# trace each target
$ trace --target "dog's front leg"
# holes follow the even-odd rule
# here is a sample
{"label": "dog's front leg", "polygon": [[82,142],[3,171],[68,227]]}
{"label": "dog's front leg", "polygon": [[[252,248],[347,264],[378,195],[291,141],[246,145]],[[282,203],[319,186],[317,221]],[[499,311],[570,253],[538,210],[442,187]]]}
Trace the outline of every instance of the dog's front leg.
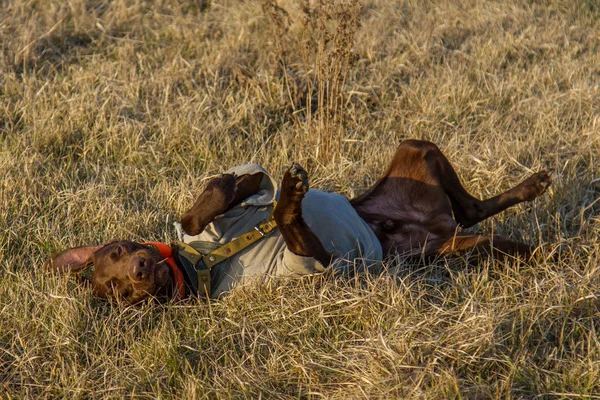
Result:
{"label": "dog's front leg", "polygon": [[184,213],[181,221],[184,231],[190,235],[198,235],[204,230],[206,226],[214,220],[216,216],[224,213],[235,198],[236,186],[236,179],[234,175],[228,174],[224,174],[209,181],[204,191],[200,194],[192,207]]}
{"label": "dog's front leg", "polygon": [[294,254],[306,257],[312,257],[324,266],[328,266],[331,262],[332,256],[323,246],[319,239],[306,223],[302,215],[302,200],[309,187],[307,173],[299,164],[295,163],[285,172],[282,182],[280,197],[274,212],[274,217],[280,231],[288,249]]}
{"label": "dog's front leg", "polygon": [[181,223],[184,230],[188,235],[198,235],[219,215],[224,213],[241,202],[245,199],[257,193],[260,189],[261,181],[265,173],[260,172],[253,174],[245,174],[237,177],[233,174],[224,174],[209,181],[204,191],[200,194],[192,207],[184,213]]}

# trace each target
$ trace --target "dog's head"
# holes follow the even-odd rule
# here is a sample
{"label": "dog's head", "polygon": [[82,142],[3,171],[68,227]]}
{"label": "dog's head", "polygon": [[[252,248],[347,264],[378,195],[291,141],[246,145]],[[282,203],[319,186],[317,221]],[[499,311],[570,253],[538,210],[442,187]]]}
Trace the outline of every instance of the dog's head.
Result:
{"label": "dog's head", "polygon": [[163,256],[152,246],[128,241],[120,241],[98,246],[88,246],[72,248],[50,257],[43,266],[47,269],[65,273],[81,273],[93,265],[91,284],[96,295],[107,298],[120,298],[132,304],[150,297],[173,296],[174,279],[173,272]]}

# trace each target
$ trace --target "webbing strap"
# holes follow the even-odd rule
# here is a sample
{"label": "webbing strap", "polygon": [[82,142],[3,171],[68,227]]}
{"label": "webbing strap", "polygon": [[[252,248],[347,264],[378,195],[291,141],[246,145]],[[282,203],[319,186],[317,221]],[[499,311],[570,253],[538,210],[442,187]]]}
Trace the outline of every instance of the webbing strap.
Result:
{"label": "webbing strap", "polygon": [[215,265],[220,263],[240,252],[249,246],[271,233],[277,226],[273,216],[271,215],[270,217],[254,227],[254,229],[242,235],[237,238],[213,251],[204,257],[204,262],[209,269]]}
{"label": "webbing strap", "polygon": [[210,269],[214,266],[237,254],[246,248],[273,232],[278,227],[272,214],[271,216],[261,222],[251,230],[223,245],[215,243],[209,242],[196,241],[188,243],[178,242],[173,242],[172,246],[178,249],[177,253],[182,258],[188,262],[182,265],[191,285],[194,286],[199,294],[209,296],[211,291]]}

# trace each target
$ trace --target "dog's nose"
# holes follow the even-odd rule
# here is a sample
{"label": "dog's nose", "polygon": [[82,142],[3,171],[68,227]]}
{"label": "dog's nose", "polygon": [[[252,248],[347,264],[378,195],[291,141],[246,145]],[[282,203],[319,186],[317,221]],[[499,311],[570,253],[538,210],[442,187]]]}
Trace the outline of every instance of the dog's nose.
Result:
{"label": "dog's nose", "polygon": [[147,279],[151,272],[150,262],[144,258],[139,256],[135,257],[131,260],[130,267],[130,276],[133,280],[138,281],[142,281]]}

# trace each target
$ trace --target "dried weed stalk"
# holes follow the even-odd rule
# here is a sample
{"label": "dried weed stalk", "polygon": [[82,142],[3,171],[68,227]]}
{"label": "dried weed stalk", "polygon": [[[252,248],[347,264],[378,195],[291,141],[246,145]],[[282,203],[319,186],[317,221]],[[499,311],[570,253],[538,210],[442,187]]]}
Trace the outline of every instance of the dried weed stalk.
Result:
{"label": "dried weed stalk", "polygon": [[[274,1],[269,0],[263,3],[263,9],[272,23],[274,53],[278,63],[279,72],[285,80],[292,108],[296,115],[301,113],[305,118],[296,120],[304,125],[302,130],[314,147],[315,158],[320,161],[336,159],[339,154],[343,135],[347,100],[345,85],[356,56],[352,50],[359,25],[359,19],[362,6],[358,0],[320,0],[312,7],[308,0],[304,1],[302,7],[302,25],[299,38],[289,38],[289,14]],[[300,50],[299,54],[291,53],[289,49],[292,40],[301,42],[294,47]]]}

